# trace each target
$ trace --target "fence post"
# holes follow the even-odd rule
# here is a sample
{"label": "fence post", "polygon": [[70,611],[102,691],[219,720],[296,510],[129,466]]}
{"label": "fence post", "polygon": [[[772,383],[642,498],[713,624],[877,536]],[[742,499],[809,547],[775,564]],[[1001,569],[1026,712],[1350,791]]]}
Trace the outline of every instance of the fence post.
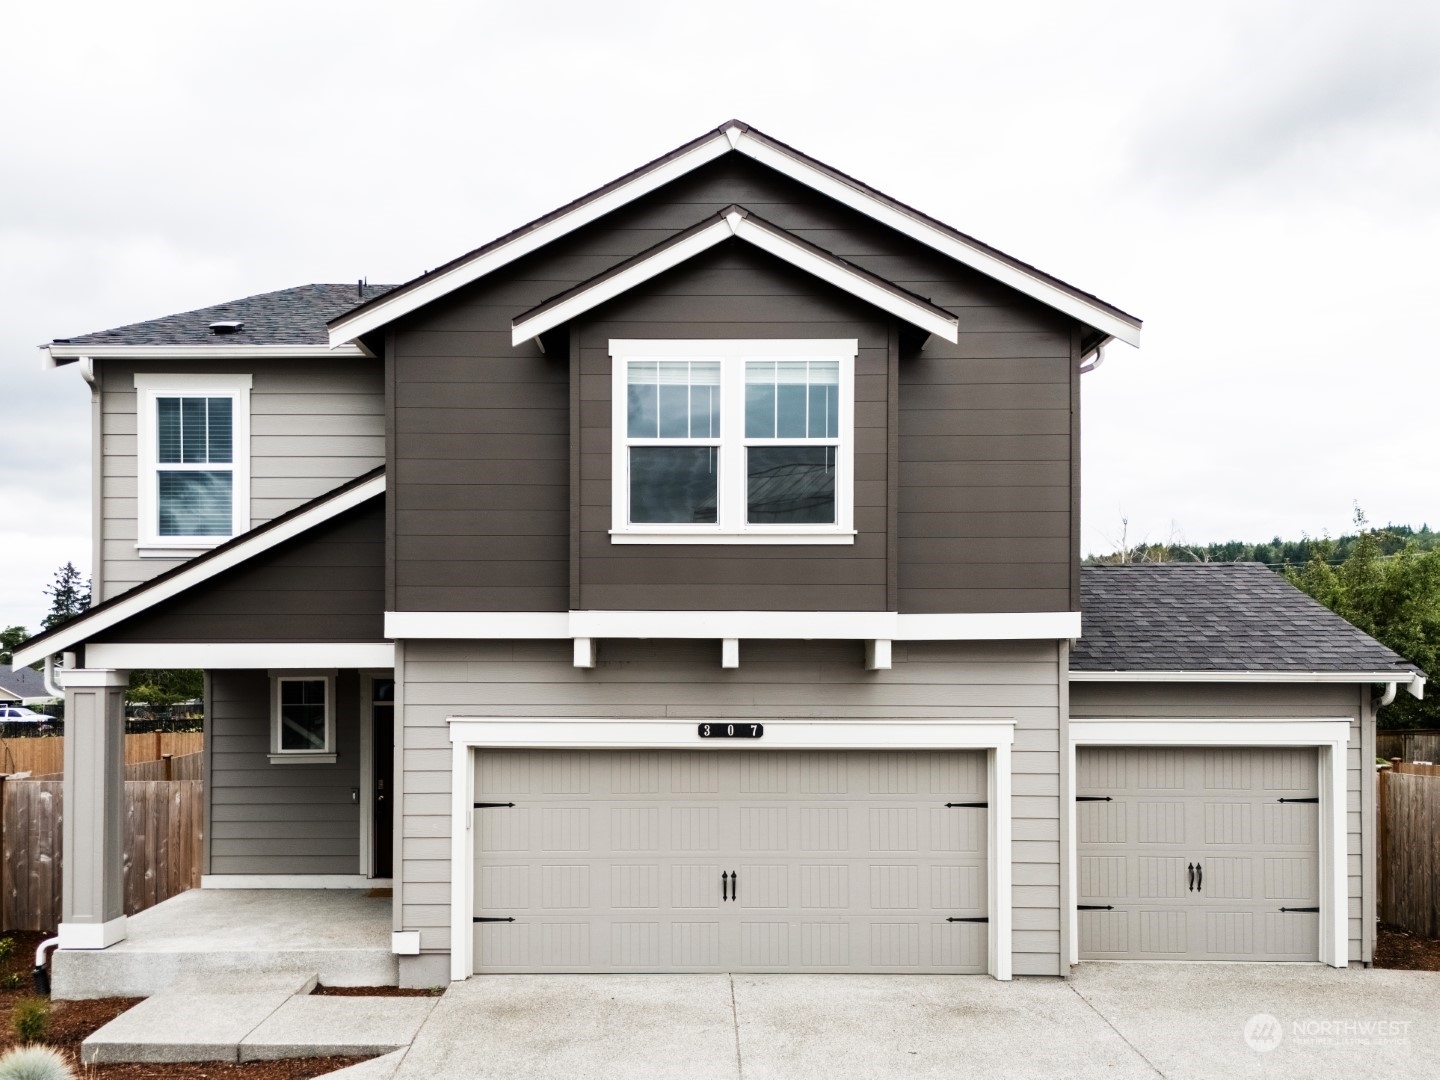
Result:
{"label": "fence post", "polygon": [[173,780],[173,754],[166,753],[162,755],[163,769],[163,778],[166,782]]}
{"label": "fence post", "polygon": [[152,760],[160,760],[162,753],[162,735],[161,731],[157,730],[153,733],[154,737],[154,750]]}
{"label": "fence post", "polygon": [[8,894],[7,884],[5,880],[8,867],[7,849],[5,841],[5,821],[4,816],[5,794],[4,786],[7,775],[0,772],[0,931],[10,929],[6,911],[6,902]]}

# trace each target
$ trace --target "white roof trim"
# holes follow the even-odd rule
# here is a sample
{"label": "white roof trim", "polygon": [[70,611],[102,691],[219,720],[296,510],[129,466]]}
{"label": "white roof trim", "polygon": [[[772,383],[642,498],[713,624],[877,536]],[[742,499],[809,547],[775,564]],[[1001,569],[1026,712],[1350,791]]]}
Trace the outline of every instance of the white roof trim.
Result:
{"label": "white roof trim", "polygon": [[780,231],[755,222],[739,211],[731,211],[712,225],[541,312],[512,325],[512,345],[518,345],[562,324],[715,246],[734,235],[796,267],[934,335],[953,343],[958,340],[959,320],[955,316],[943,317],[927,306],[909,300],[897,292],[878,286],[863,273],[822,257]]}
{"label": "white roof trim", "polygon": [[386,478],[382,475],[335,496],[273,527],[265,529],[214,556],[205,558],[162,582],[137,588],[134,596],[77,617],[64,625],[60,632],[37,645],[24,644],[13,651],[12,670],[66,650],[107,629],[254,557],[384,492]]}
{"label": "white roof trim", "polygon": [[1416,683],[1422,692],[1427,677],[1408,671],[1370,672],[1334,672],[1204,671],[1071,671],[1068,678],[1072,682],[1142,682],[1239,683],[1371,683],[1382,684],[1397,683],[1411,686],[1411,695],[1420,696],[1415,691]]}
{"label": "white roof trim", "polygon": [[89,359],[202,360],[284,359],[362,357],[371,355],[355,345],[181,345],[169,346],[125,345],[51,345],[40,345],[45,369],[52,369],[70,361]]}
{"label": "white roof trim", "polygon": [[928,246],[1130,345],[1138,346],[1140,330],[1133,323],[1112,313],[1106,306],[1073,295],[1036,274],[1016,266],[892,206],[863,189],[847,184],[810,164],[777,149],[766,140],[737,126],[729,127],[674,158],[530,230],[411,289],[402,288],[337,321],[328,334],[332,346],[340,347],[504,266],[703,165],[729,152],[740,152],[891,227]]}

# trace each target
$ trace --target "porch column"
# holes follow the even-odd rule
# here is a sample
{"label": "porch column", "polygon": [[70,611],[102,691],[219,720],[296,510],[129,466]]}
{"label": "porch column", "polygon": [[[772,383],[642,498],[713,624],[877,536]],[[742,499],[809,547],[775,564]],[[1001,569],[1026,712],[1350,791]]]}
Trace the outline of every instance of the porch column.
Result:
{"label": "porch column", "polygon": [[63,672],[66,703],[64,762],[62,914],[58,932],[62,949],[103,949],[125,937],[122,860],[125,768],[124,693],[128,683],[128,670],[77,669]]}

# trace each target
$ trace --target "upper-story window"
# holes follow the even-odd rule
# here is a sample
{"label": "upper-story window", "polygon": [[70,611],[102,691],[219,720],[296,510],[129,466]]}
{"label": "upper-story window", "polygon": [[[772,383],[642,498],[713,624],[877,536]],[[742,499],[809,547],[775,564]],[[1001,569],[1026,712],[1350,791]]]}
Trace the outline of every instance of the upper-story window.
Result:
{"label": "upper-story window", "polygon": [[137,374],[138,474],[138,546],[140,553],[173,556],[213,546],[249,528],[249,375]]}
{"label": "upper-story window", "polygon": [[613,543],[853,543],[853,370],[856,340],[700,340],[614,340],[609,344],[613,362],[612,461]]}

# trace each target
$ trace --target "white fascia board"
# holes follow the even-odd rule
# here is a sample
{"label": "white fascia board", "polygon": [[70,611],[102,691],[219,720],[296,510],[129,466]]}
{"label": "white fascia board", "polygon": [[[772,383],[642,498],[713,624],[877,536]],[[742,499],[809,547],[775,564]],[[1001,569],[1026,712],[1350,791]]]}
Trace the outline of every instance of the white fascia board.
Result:
{"label": "white fascia board", "polygon": [[1142,746],[1149,745],[1224,746],[1291,746],[1346,745],[1352,721],[1344,718],[1167,717],[1163,719],[1138,716],[1134,717],[1071,718],[1069,722],[1070,741],[1073,746],[1088,745]]}
{"label": "white fascia board", "polygon": [[544,639],[587,638],[853,640],[1067,640],[1079,636],[1081,616],[1079,612],[906,614],[892,612],[798,611],[606,611],[554,612],[385,612],[385,636],[394,639]]}
{"label": "white fascia board", "polygon": [[372,306],[343,319],[329,330],[331,346],[338,347],[391,322],[532,252],[729,152],[730,145],[724,134],[717,134],[684,154],[576,207],[568,213],[535,228],[481,256],[463,263],[415,288],[389,299],[381,298]]}
{"label": "white fascia board", "polygon": [[187,643],[98,643],[87,646],[86,657],[89,666],[126,670],[162,668],[219,670],[224,669],[293,669],[299,671],[346,669],[388,669],[394,667],[394,647],[392,643],[337,642]]}
{"label": "white fascia board", "polygon": [[312,358],[362,357],[368,355],[356,345],[346,345],[336,348],[324,345],[209,345],[203,346],[51,345],[40,347],[48,359],[47,367],[57,366],[56,362],[86,359],[193,360],[301,359]]}
{"label": "white fascia board", "polygon": [[1068,679],[1072,682],[1114,682],[1119,683],[1142,682],[1339,684],[1387,683],[1413,684],[1418,680],[1423,688],[1424,678],[1412,672],[1360,672],[1348,673],[1326,672],[1283,672],[1249,671],[1216,672],[1180,671],[1157,672],[1153,671],[1071,671]]}
{"label": "white fascia board", "polygon": [[13,652],[12,667],[27,665],[70,648],[121,622],[305,532],[370,499],[385,492],[385,478],[382,474],[280,524],[239,542],[227,550],[198,562],[172,577],[152,585],[137,587],[135,596],[77,617],[65,625],[61,633],[37,645],[24,645]]}
{"label": "white fascia board", "polygon": [[737,215],[732,223],[736,236],[808,273],[869,303],[911,324],[952,343],[958,342],[959,320],[955,317],[944,317],[891,291],[879,287],[862,275],[818,256],[787,238]]}
{"label": "white fascia board", "polygon": [[736,150],[882,223],[1047,305],[1133,346],[1139,346],[1140,330],[1135,325],[1052,284],[897,209],[797,159],[738,129],[732,129],[735,133],[731,135]]}
{"label": "white fascia board", "polygon": [[958,340],[959,318],[942,316],[891,291],[879,287],[862,275],[825,259],[780,234],[756,224],[737,212],[713,225],[545,311],[512,326],[512,345],[517,345],[565,323],[734,236],[745,241],[791,265],[913,325],[953,343]]}
{"label": "white fascia board", "polygon": [[730,226],[724,220],[717,220],[713,225],[635,265],[598,283],[540,314],[512,325],[512,344],[517,346],[571,320],[609,300],[618,296],[728,239],[733,234]]}

